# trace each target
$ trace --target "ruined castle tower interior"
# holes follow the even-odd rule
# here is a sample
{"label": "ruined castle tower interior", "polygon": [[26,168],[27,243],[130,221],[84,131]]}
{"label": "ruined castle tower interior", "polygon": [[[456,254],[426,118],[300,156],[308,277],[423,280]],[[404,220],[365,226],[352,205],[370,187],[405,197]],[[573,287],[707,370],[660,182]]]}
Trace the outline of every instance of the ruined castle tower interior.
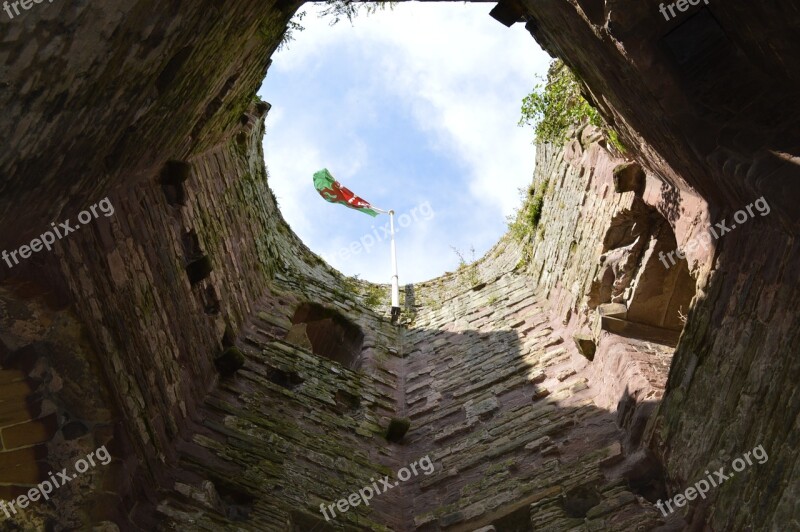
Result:
{"label": "ruined castle tower interior", "polygon": [[[284,221],[271,191],[262,146],[270,104],[255,96],[293,15],[303,3],[296,0],[20,0],[5,3],[0,41],[0,249],[16,254],[0,263],[0,530],[495,531],[800,531],[800,240],[800,1],[678,0],[665,18],[654,0],[504,0],[485,3],[487,20],[523,33],[576,74],[581,92],[616,135],[588,124],[573,129],[564,145],[538,143],[530,188],[538,200],[536,227],[520,240],[507,235],[474,263],[426,282],[401,285],[400,316],[371,294],[386,287],[342,275],[309,249]],[[68,219],[105,197],[116,211],[75,231],[52,222]],[[60,236],[52,243],[39,236],[52,227]]]}

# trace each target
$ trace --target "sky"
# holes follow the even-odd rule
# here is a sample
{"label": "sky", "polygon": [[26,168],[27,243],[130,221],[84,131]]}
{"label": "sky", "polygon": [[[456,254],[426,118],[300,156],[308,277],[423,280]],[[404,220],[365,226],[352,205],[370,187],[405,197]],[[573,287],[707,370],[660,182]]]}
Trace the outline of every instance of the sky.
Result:
{"label": "sky", "polygon": [[270,184],[286,221],[307,245],[340,272],[378,283],[390,283],[391,269],[387,214],[374,217],[323,200],[314,189],[312,175],[326,167],[341,184],[380,209],[394,209],[400,285],[431,279],[459,267],[458,250],[467,262],[481,257],[506,232],[506,217],[521,204],[518,189],[527,187],[533,176],[535,152],[532,128],[517,126],[522,98],[545,76],[550,60],[520,23],[509,29],[487,15],[493,4],[431,3],[403,2],[388,10],[331,25],[330,20],[317,17],[318,5],[307,5],[303,32],[294,32],[294,40],[277,52],[258,96],[273,105],[266,119],[264,149]]}

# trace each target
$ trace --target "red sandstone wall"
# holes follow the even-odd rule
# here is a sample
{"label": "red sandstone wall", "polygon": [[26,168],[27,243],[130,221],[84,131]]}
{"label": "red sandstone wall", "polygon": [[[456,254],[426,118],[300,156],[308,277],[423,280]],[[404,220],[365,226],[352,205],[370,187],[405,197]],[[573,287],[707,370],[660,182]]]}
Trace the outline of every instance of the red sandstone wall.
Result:
{"label": "red sandstone wall", "polygon": [[[698,294],[675,356],[652,447],[666,462],[672,487],[677,493],[703,474],[761,443],[772,453],[768,463],[746,472],[712,493],[711,500],[695,505],[688,519],[721,530],[782,528],[789,521],[799,487],[789,472],[795,470],[798,410],[795,388],[800,375],[795,359],[798,348],[796,296],[796,250],[798,154],[796,89],[798,65],[787,65],[784,54],[793,47],[792,27],[800,18],[796,1],[770,6],[739,2],[711,3],[708,8],[725,34],[713,42],[717,55],[699,56],[681,66],[665,48],[673,31],[686,17],[666,24],[652,4],[549,0],[525,3],[533,19],[529,26],[542,44],[566,60],[587,83],[595,100],[624,132],[623,137],[650,174],[681,189],[678,194],[663,186],[660,200],[651,185],[647,197],[669,219],[681,244],[705,225],[727,218],[763,194],[773,209],[769,216],[752,220],[716,242],[716,255],[689,257],[699,276]],[[709,204],[705,213],[698,194]],[[703,34],[688,32],[689,39]]]}

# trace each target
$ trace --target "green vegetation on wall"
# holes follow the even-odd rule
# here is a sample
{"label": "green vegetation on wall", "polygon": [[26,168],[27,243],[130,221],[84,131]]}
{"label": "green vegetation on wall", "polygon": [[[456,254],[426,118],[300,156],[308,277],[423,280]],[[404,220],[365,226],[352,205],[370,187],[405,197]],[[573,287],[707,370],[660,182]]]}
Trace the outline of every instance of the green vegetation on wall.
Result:
{"label": "green vegetation on wall", "polygon": [[565,143],[569,129],[579,126],[587,121],[593,125],[600,127],[604,124],[598,112],[581,96],[579,80],[562,61],[556,60],[550,66],[546,83],[537,85],[531,93],[523,99],[519,126],[530,125],[534,127],[537,142],[547,142],[559,145]]}
{"label": "green vegetation on wall", "polygon": [[535,129],[535,143],[550,143],[561,146],[567,141],[570,130],[587,123],[603,129],[605,135],[611,145],[621,153],[626,153],[626,149],[620,140],[617,132],[605,122],[598,112],[581,94],[581,83],[572,71],[561,60],[555,60],[550,66],[546,83],[535,86],[533,91],[522,100],[520,126],[530,125]]}
{"label": "green vegetation on wall", "polygon": [[481,282],[475,261],[475,252],[474,247],[471,247],[472,260],[468,263],[463,254],[458,249],[453,246],[450,247],[459,258],[459,265],[457,271],[458,275],[471,287],[478,286]]}
{"label": "green vegetation on wall", "polygon": [[532,251],[533,236],[540,222],[543,210],[545,200],[545,196],[548,192],[549,180],[545,180],[538,188],[534,185],[530,186],[526,193],[522,190],[519,191],[523,194],[522,202],[522,206],[512,215],[508,217],[508,228],[510,236],[515,240],[523,244],[523,261],[527,263],[531,257]]}
{"label": "green vegetation on wall", "polygon": [[531,185],[523,199],[522,206],[512,215],[508,219],[508,228],[511,235],[517,241],[521,241],[525,238],[533,234],[540,221],[546,192],[548,187],[549,181],[546,179],[538,189],[535,185]]}
{"label": "green vegetation on wall", "polygon": [[386,290],[384,286],[369,283],[365,285],[363,295],[365,304],[374,310],[377,310],[381,305],[386,304],[391,296],[390,290]]}

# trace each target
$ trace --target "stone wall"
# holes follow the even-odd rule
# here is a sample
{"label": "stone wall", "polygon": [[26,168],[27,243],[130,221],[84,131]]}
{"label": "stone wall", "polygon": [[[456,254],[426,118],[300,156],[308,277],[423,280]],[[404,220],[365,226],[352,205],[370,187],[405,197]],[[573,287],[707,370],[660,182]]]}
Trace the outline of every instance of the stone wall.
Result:
{"label": "stone wall", "polygon": [[[537,146],[537,160],[532,189],[545,192],[538,226],[532,230],[530,260],[523,266],[531,277],[531,289],[540,297],[548,299],[553,327],[560,335],[584,338],[591,346],[592,362],[587,377],[597,390],[596,405],[613,411],[631,396],[637,405],[652,412],[652,405],[661,397],[673,350],[668,346],[649,343],[638,335],[637,325],[650,323],[645,319],[652,315],[662,320],[669,307],[664,301],[673,298],[679,283],[668,285],[658,282],[636,284],[649,271],[672,273],[684,272],[681,289],[693,295],[696,283],[687,273],[686,261],[679,262],[685,269],[664,270],[661,265],[624,251],[618,240],[630,241],[654,213],[652,186],[660,181],[642,179],[640,190],[621,192],[615,184],[615,174],[632,164],[607,144],[596,129],[588,127],[576,133],[563,148],[547,144]],[[620,295],[613,301],[631,309],[641,309],[640,315],[627,315],[633,335],[620,336],[604,329],[598,306],[611,302],[614,294]],[[675,248],[675,238],[667,228],[663,234],[640,233],[639,246],[655,249],[665,241]],[[603,284],[609,274],[613,280],[608,292],[602,293]],[[629,259],[632,265],[622,272],[618,266]],[[627,217],[633,217],[635,224],[620,223]],[[645,218],[635,218],[644,211]]]}
{"label": "stone wall", "polygon": [[0,500],[8,501],[29,493],[30,488],[65,469],[70,477],[75,473],[74,462],[105,445],[111,453],[125,458],[85,472],[61,489],[53,489],[49,496],[52,502],[33,511],[24,511],[15,520],[18,525],[30,530],[43,529],[56,523],[75,528],[118,518],[119,493],[131,494],[124,487],[114,486],[114,480],[128,477],[136,467],[136,456],[127,456],[125,430],[120,424],[115,400],[108,389],[98,354],[87,340],[87,330],[75,314],[63,300],[34,283],[26,282],[17,285],[0,287],[0,373],[2,397],[0,403]]}
{"label": "stone wall", "polygon": [[[195,527],[212,530],[235,525],[245,530],[332,530],[320,510],[320,504],[331,505],[360,489],[403,465],[399,446],[388,442],[385,437],[390,419],[397,415],[399,366],[397,329],[367,309],[357,300],[334,297],[330,287],[293,272],[288,278],[280,274],[243,330],[237,342],[246,356],[246,364],[234,377],[223,379],[205,400],[190,439],[180,447],[180,467],[173,485],[163,493],[155,515],[141,514],[137,523],[169,528]],[[365,333],[360,369],[355,371],[313,353],[309,347],[292,344],[286,337],[292,326],[290,319],[302,301],[313,301],[339,311]],[[327,516],[352,529],[387,530],[401,522],[399,500],[392,493],[344,513],[326,508]]]}
{"label": "stone wall", "polygon": [[[66,219],[104,196],[112,188],[147,180],[160,170],[165,161],[199,155],[227,139],[264,78],[272,54],[280,42],[286,23],[300,3],[248,0],[231,3],[210,2],[201,6],[170,2],[108,0],[103,2],[55,2],[38,5],[9,21],[4,20],[3,69],[0,128],[10,133],[0,156],[0,210],[16,221],[15,229],[0,228],[1,241],[19,245],[53,221]],[[39,201],[44,195],[53,201]]]}
{"label": "stone wall", "polygon": [[752,226],[739,229],[725,237],[708,285],[704,287],[690,316],[681,343],[678,347],[653,438],[653,447],[664,459],[676,490],[703,478],[705,470],[712,471],[724,466],[730,471],[732,461],[760,444],[770,457],[766,463],[749,467],[718,488],[707,503],[698,504],[691,516],[691,522],[711,521],[718,529],[782,529],[797,516],[796,502],[799,486],[794,472],[799,465],[796,450],[799,408],[796,385],[800,376],[796,355],[798,347],[797,276],[798,253],[796,239],[756,221]]}
{"label": "stone wall", "polygon": [[[686,518],[698,527],[706,523],[715,529],[782,528],[796,511],[788,501],[796,499],[797,485],[785,475],[794,468],[798,410],[793,385],[784,384],[798,379],[795,357],[799,342],[790,331],[798,313],[792,304],[795,282],[790,278],[795,255],[798,135],[789,123],[797,120],[797,66],[785,66],[784,53],[795,45],[787,32],[800,15],[796,2],[757,9],[745,2],[711,3],[666,23],[653,4],[580,0],[575,2],[526,2],[530,29],[540,42],[574,68],[587,85],[590,96],[621,131],[624,140],[648,174],[665,184],[650,188],[644,198],[669,220],[682,247],[692,232],[695,236],[763,195],[773,210],[767,217],[756,217],[714,242],[714,250],[691,259],[697,278],[697,294],[676,352],[658,422],[652,428],[651,449],[665,461],[672,493],[677,493],[703,476],[703,471],[719,467],[762,442],[771,453],[769,462],[736,476],[691,510]],[[772,28],[767,37],[758,28]]]}
{"label": "stone wall", "polygon": [[[341,284],[341,277],[312,255],[283,222],[268,186],[261,145],[265,104],[253,102],[228,142],[184,164],[189,178],[181,184],[181,202],[163,185],[164,171],[156,172],[146,181],[108,195],[115,214],[101,217],[68,237],[52,256],[5,273],[7,286],[16,287],[9,295],[4,315],[9,328],[3,339],[7,354],[4,369],[21,360],[29,371],[39,351],[53,352],[55,371],[62,374],[68,388],[81,386],[113,398],[113,419],[108,411],[98,415],[84,406],[76,421],[88,425],[117,422],[117,432],[103,436],[117,461],[126,464],[123,472],[104,469],[116,482],[117,503],[135,497],[156,502],[157,495],[143,486],[164,481],[177,457],[175,445],[218,377],[214,359],[221,354],[225,335],[236,335],[247,319],[256,313],[259,301],[277,271],[299,271],[331,286]],[[81,322],[74,339],[33,333],[41,328],[46,315],[30,308],[49,292]],[[38,402],[30,418],[47,424],[45,440],[71,424],[70,416],[40,417]],[[188,271],[201,257],[210,260],[211,270],[193,284]],[[84,368],[74,368],[62,353],[74,353]],[[60,453],[67,455],[75,452],[59,444]],[[70,397],[76,409],[85,399]],[[102,378],[87,379],[98,370]],[[75,499],[94,499],[90,493]]]}
{"label": "stone wall", "polygon": [[[364,300],[375,287],[334,278],[330,285],[317,281],[314,270],[297,262],[289,271],[278,273],[236,342],[246,354],[246,365],[233,378],[223,379],[204,401],[188,441],[180,446],[179,466],[172,489],[165,488],[154,515],[138,514],[135,522],[181,528],[189,523],[207,530],[235,521],[240,528],[258,530],[326,530],[339,526],[382,530],[472,530],[481,526],[559,528],[584,524],[594,527],[658,526],[661,518],[646,498],[664,487],[656,477],[635,476],[623,427],[630,425],[596,401],[607,397],[606,382],[592,386],[595,369],[553,325],[553,310],[525,268],[517,268],[523,255],[520,245],[507,236],[482,260],[430,282],[406,286],[401,327],[391,326],[386,306],[370,311]],[[363,360],[356,371],[317,356],[301,337],[290,335],[294,311],[302,301],[313,301],[338,310],[365,332]],[[330,522],[324,520],[318,505],[333,504],[387,474],[397,485],[365,507],[355,507]],[[427,455],[435,470],[399,483],[397,470]],[[400,443],[387,443],[384,435],[391,419],[403,417],[410,421],[410,429]],[[632,363],[612,383],[626,376],[637,390],[664,384],[663,379],[637,383]],[[585,185],[586,172],[569,172],[563,183],[567,189],[597,189]],[[554,220],[559,214],[556,202],[544,214]],[[649,352],[642,366],[666,353]],[[603,148],[593,142],[586,147],[596,154]],[[627,344],[633,357],[643,352]],[[601,250],[594,246],[596,263]]]}
{"label": "stone wall", "polygon": [[581,138],[572,140],[565,149],[547,144],[537,146],[537,155],[533,186],[537,190],[546,189],[540,223],[532,235],[533,251],[529,268],[540,294],[553,302],[556,313],[568,321],[573,313],[587,310],[584,299],[601,270],[600,256],[603,252],[602,245],[614,215],[619,211],[630,208],[635,193],[616,194],[614,189],[613,170],[625,160],[611,153],[597,142],[601,137],[596,130],[589,128],[581,131]]}
{"label": "stone wall", "polygon": [[[737,209],[765,193],[779,207],[782,224],[797,229],[793,206],[797,198],[792,178],[796,173],[798,134],[790,125],[798,116],[796,97],[800,68],[786,64],[785,53],[795,46],[791,34],[800,14],[796,2],[756,9],[746,1],[704,4],[666,22],[656,6],[646,3],[627,4],[612,0],[524,1],[527,27],[544,48],[563,59],[585,81],[589,95],[600,106],[604,116],[622,132],[622,138],[643,165],[665,183],[683,192],[693,191],[709,202],[713,215],[726,208]],[[672,208],[681,208],[673,197]],[[772,29],[765,38],[764,28]]]}
{"label": "stone wall", "polygon": [[[53,467],[63,467],[99,445],[108,445],[115,460],[18,518],[21,527],[80,527],[111,521],[122,527],[199,524],[212,530],[247,515],[253,529],[320,526],[313,506],[363,486],[374,471],[393,470],[428,452],[436,460],[438,475],[414,480],[367,508],[355,508],[344,517],[352,527],[468,527],[494,523],[500,530],[526,518],[540,526],[569,527],[581,520],[653,524],[659,517],[646,501],[671,494],[761,443],[770,461],[738,474],[679,518],[700,529],[783,528],[796,519],[797,469],[797,267],[798,131],[797,1],[756,5],[742,0],[714,3],[665,22],[654,5],[606,0],[524,0],[509,7],[546,49],[563,58],[585,82],[585,91],[617,129],[642,173],[642,189],[614,191],[614,172],[624,163],[585,131],[562,152],[542,146],[535,186],[549,182],[529,270],[517,245],[505,240],[477,264],[407,290],[406,333],[387,325],[386,307],[370,308],[377,288],[340,277],[304,248],[282,221],[270,194],[259,146],[264,105],[252,100],[296,3],[141,2],[42,3],[9,23],[2,42],[1,126],[8,138],[0,157],[0,241],[6,250],[107,196],[116,209],[63,241],[55,252],[0,274],[0,378],[5,382],[0,421],[0,494],[14,497]],[[365,332],[359,371],[338,366],[287,340],[296,305],[311,301],[332,307]],[[694,249],[660,295],[657,251],[684,245],[762,195],[773,209],[704,248]],[[681,321],[648,318],[669,299],[695,294],[671,363],[671,347],[654,347],[647,334],[679,333]],[[234,344],[244,352],[244,367],[234,376],[219,377],[216,357]],[[392,416],[413,417],[406,445],[387,443],[382,433]],[[639,220],[649,227],[636,244],[623,238]],[[538,467],[549,471],[540,485],[531,473]],[[526,423],[544,422],[535,440]],[[654,456],[666,467],[664,487]]]}
{"label": "stone wall", "polygon": [[[442,298],[435,307],[421,306],[402,343],[407,364],[404,388],[407,413],[413,424],[408,443],[410,455],[430,454],[437,467],[436,473],[410,486],[409,504],[413,504],[413,521],[406,530],[475,530],[483,526],[494,526],[498,530],[563,530],[582,525],[592,529],[630,529],[656,526],[660,520],[648,502],[630,490],[623,479],[607,472],[610,466],[623,460],[619,431],[613,413],[594,404],[599,391],[588,383],[589,368],[571,341],[567,341],[551,327],[551,309],[525,273],[508,271],[474,287],[468,283],[447,287],[449,297]],[[428,290],[442,291],[446,278],[415,286],[415,292],[424,296]],[[520,249],[505,241],[507,254],[518,258]]]}

